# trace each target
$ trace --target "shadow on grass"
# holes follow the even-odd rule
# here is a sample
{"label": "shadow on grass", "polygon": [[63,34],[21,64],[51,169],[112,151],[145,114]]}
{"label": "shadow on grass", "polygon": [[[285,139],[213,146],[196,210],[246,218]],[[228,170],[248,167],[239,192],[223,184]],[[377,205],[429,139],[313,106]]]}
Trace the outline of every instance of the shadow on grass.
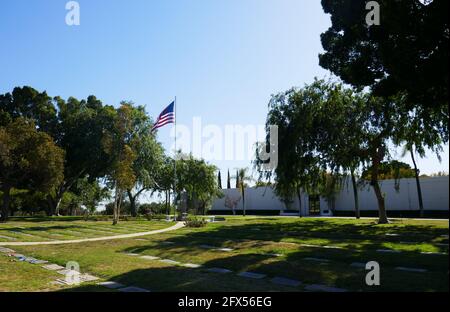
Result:
{"label": "shadow on grass", "polygon": [[[203,258],[203,268],[225,268],[236,272],[249,271],[265,274],[271,277],[279,276],[302,281],[306,284],[322,284],[357,291],[448,291],[448,255],[424,255],[416,251],[404,251],[400,254],[380,253],[376,249],[385,249],[383,244],[387,241],[395,241],[415,235],[423,240],[429,240],[447,233],[447,230],[425,225],[392,225],[388,228],[370,224],[359,225],[345,224],[330,225],[325,220],[311,220],[306,222],[289,224],[271,224],[261,223],[217,226],[198,230],[184,229],[176,235],[170,235],[166,240],[157,242],[149,241],[148,245],[132,246],[120,251],[146,254],[180,261],[180,256],[200,257],[206,252],[218,254]],[[209,279],[212,274],[201,269],[196,270],[177,267],[153,268],[138,270],[138,274],[146,277],[142,279],[135,277],[135,271],[116,276],[113,280],[129,285],[139,286],[156,291],[224,291],[228,290],[239,291],[255,291],[253,279],[247,286],[248,279],[238,278],[233,274],[215,276],[212,284],[203,279],[206,273]],[[289,239],[295,230],[299,238],[323,238],[335,243],[344,238],[354,240],[354,244],[349,243],[345,249],[325,249],[294,245],[281,257],[260,253],[254,253],[239,249],[229,253],[209,250],[198,246],[207,244],[219,247],[233,247],[233,242],[253,241],[252,248],[265,247],[265,241],[282,242],[286,237],[283,232],[289,232]],[[376,290],[365,285],[365,276],[367,271],[349,266],[354,262],[366,263],[370,261],[378,261],[382,269],[382,277],[385,283]],[[394,269],[399,266],[428,269],[427,273],[404,272]],[[271,284],[267,278],[258,282],[270,283],[266,289],[279,290],[278,286]],[[322,263],[304,259],[315,258],[330,260]],[[386,237],[385,233],[398,233],[401,237]],[[358,244],[368,240],[370,244]],[[260,231],[252,231],[256,226]],[[299,291],[299,287],[290,291]]]}
{"label": "shadow on grass", "polygon": [[[140,287],[155,292],[191,291],[216,292],[234,291],[241,292],[266,292],[270,291],[293,292],[304,291],[303,286],[310,284],[318,284],[337,287],[353,291],[448,291],[448,279],[440,273],[432,272],[426,274],[402,272],[389,268],[382,267],[382,285],[374,288],[365,285],[365,277],[367,273],[364,269],[352,268],[348,264],[336,263],[321,264],[287,259],[281,260],[252,255],[231,255],[225,258],[207,261],[201,269],[191,269],[178,266],[140,269],[117,275],[109,279],[127,286]],[[282,277],[302,281],[303,285],[298,287],[290,287],[273,284],[270,280],[274,277]],[[248,271],[268,275],[263,279],[253,279],[236,276],[238,272]],[[106,291],[104,287],[87,285],[64,290],[65,291]],[[208,272],[206,268],[218,267],[230,269],[233,273],[221,274]]]}

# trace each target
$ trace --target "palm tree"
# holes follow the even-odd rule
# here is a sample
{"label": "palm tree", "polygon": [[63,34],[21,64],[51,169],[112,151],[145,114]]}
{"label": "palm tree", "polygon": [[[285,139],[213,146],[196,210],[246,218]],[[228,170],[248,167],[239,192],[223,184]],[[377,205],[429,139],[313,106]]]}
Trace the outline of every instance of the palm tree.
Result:
{"label": "palm tree", "polygon": [[253,181],[253,179],[248,173],[248,168],[241,168],[237,170],[236,177],[236,186],[240,189],[243,203],[243,216],[246,216],[245,199],[245,189],[248,185],[245,183],[248,182]]}

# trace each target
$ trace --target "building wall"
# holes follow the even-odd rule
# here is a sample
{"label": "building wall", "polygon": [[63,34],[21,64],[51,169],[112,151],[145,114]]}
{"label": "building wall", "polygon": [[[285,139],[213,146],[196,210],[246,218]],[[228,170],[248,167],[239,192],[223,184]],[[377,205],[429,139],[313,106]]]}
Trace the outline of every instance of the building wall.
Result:
{"label": "building wall", "polygon": [[[386,207],[388,211],[396,211],[411,212],[419,210],[417,191],[415,179],[403,179],[399,181],[399,189],[397,193],[394,180],[387,180],[380,182],[382,191],[386,197]],[[247,188],[245,192],[246,203],[246,209],[249,213],[274,214],[281,212],[298,212],[298,198],[293,198],[292,204],[288,207],[275,195],[273,189],[269,187],[262,187],[258,188]],[[421,179],[424,209],[428,211],[440,211],[448,214],[449,206],[449,177],[437,177],[435,178],[427,178]],[[225,189],[223,198],[215,200],[211,209],[213,213],[230,213],[233,211],[225,205],[226,200],[233,200],[237,202],[236,209],[240,215],[243,209],[243,205],[240,193],[238,189]],[[351,183],[345,182],[342,191],[337,195],[335,207],[335,214],[354,211],[353,189]],[[358,190],[360,206],[360,211],[377,211],[377,202],[373,189],[370,185],[366,185]],[[308,215],[309,209],[308,194],[304,193],[302,196],[302,215]],[[320,201],[321,215],[331,215],[327,201],[321,197]]]}

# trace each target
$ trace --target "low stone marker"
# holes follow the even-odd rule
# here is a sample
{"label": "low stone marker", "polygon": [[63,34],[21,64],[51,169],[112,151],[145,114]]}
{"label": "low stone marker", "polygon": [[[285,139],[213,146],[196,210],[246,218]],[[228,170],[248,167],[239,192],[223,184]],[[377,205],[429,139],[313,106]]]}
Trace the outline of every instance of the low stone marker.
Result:
{"label": "low stone marker", "polygon": [[344,249],[344,247],[336,246],[322,246],[322,248],[329,249]]}
{"label": "low stone marker", "polygon": [[361,268],[365,269],[366,265],[365,263],[355,262],[354,262],[349,266],[357,268]]}
{"label": "low stone marker", "polygon": [[5,253],[15,253],[15,251],[11,249],[3,247],[0,247],[0,252]]}
{"label": "low stone marker", "polygon": [[218,248],[216,249],[217,251],[230,252],[234,250],[235,249],[227,248]]}
{"label": "low stone marker", "polygon": [[173,245],[176,243],[168,241],[165,241],[160,243],[163,245]]}
{"label": "low stone marker", "polygon": [[300,281],[282,277],[275,277],[270,280],[272,283],[285,286],[296,287],[300,286],[302,283]]}
{"label": "low stone marker", "polygon": [[216,247],[215,246],[207,245],[200,245],[199,247],[203,249],[215,249]]}
{"label": "low stone marker", "polygon": [[421,254],[428,255],[448,255],[447,253],[439,252],[421,252]]}
{"label": "low stone marker", "polygon": [[180,262],[169,259],[160,259],[159,261],[166,264],[174,265],[178,265],[182,264]]}
{"label": "low stone marker", "polygon": [[231,273],[232,271],[227,269],[221,268],[210,268],[206,270],[213,273],[218,273],[222,274]]}
{"label": "low stone marker", "polygon": [[424,273],[428,271],[429,270],[423,269],[415,268],[399,267],[394,268],[397,270],[411,272],[420,273]]}
{"label": "low stone marker", "polygon": [[139,254],[135,253],[125,253],[125,255],[130,256],[139,256]]}
{"label": "low stone marker", "polygon": [[159,257],[151,256],[141,256],[140,258],[147,260],[157,260],[161,259]]}
{"label": "low stone marker", "polygon": [[181,266],[191,268],[198,268],[202,267],[202,265],[189,263],[185,263],[181,264]]}
{"label": "low stone marker", "polygon": [[243,277],[255,279],[262,279],[266,277],[268,275],[258,273],[250,272],[242,272],[236,275]]}
{"label": "low stone marker", "polygon": [[303,260],[309,261],[322,262],[330,262],[330,260],[321,258],[305,257],[307,258],[303,258]]}
{"label": "low stone marker", "polygon": [[102,282],[97,284],[97,285],[103,286],[107,288],[112,289],[125,288],[125,285],[112,281],[105,281],[107,282]]}
{"label": "low stone marker", "polygon": [[332,292],[347,292],[347,290],[346,289],[338,288],[324,285],[312,284],[314,285],[309,285],[305,287],[305,290],[310,291],[317,292],[315,291]]}
{"label": "low stone marker", "polygon": [[7,236],[0,235],[0,238],[11,240],[18,240],[16,238]]}
{"label": "low stone marker", "polygon": [[[66,275],[72,272],[73,272],[73,270],[69,269],[62,269],[64,270],[57,271],[57,273],[62,275]],[[76,272],[77,272],[79,271],[74,271]]]}
{"label": "low stone marker", "polygon": [[56,264],[50,264],[42,266],[44,269],[50,270],[57,271],[64,269],[65,269],[65,268]]}
{"label": "low stone marker", "polygon": [[150,292],[149,290],[138,287],[132,286],[128,286],[130,287],[120,288],[117,290],[121,292],[132,293],[146,292]]}
{"label": "low stone marker", "polygon": [[384,253],[400,253],[402,252],[398,250],[386,249],[380,249],[376,250],[377,252]]}
{"label": "low stone marker", "polygon": [[265,254],[261,254],[265,256],[277,257],[281,257],[283,256],[282,254],[274,253],[269,253]]}
{"label": "low stone marker", "polygon": [[98,280],[99,278],[95,276],[85,273],[85,274],[80,275],[80,281],[84,282],[88,282]]}
{"label": "low stone marker", "polygon": [[49,262],[45,260],[43,260],[35,259],[31,261],[25,260],[28,262],[32,264],[45,264]]}

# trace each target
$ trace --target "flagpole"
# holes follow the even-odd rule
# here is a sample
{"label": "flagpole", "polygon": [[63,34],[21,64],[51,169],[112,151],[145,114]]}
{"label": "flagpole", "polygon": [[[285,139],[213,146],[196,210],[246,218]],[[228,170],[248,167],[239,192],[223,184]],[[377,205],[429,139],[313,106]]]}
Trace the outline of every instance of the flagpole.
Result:
{"label": "flagpole", "polygon": [[175,199],[174,197],[175,211],[175,220],[177,216],[177,193],[176,189],[177,183],[176,164],[177,150],[177,109],[176,111],[177,103],[177,99],[175,95],[174,105],[175,119],[174,125],[175,129],[175,135],[174,139],[175,143],[174,165],[174,193]]}

